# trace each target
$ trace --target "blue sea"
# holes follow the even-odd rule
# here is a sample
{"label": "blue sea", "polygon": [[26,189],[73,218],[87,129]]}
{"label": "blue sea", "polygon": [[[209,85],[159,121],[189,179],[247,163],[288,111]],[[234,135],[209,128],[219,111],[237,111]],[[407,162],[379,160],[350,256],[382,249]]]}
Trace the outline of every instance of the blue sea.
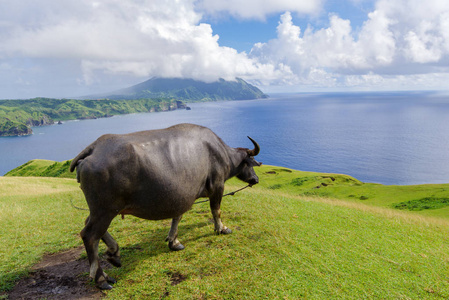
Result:
{"label": "blue sea", "polygon": [[430,183],[449,183],[449,96],[430,92],[395,92],[391,93],[344,93],[273,95],[270,99],[198,103],[189,104],[193,110],[180,110],[168,112],[134,114],[94,120],[68,121],[62,124],[33,128],[34,134],[30,136],[0,138],[0,175],[32,159],[66,160],[72,158],[103,133],[125,133],[142,130],[157,129],[185,122],[199,124],[211,128],[231,147],[252,147],[247,135],[259,142],[262,150],[257,159],[265,164],[282,166],[299,170],[347,174],[365,182],[404,185]]}

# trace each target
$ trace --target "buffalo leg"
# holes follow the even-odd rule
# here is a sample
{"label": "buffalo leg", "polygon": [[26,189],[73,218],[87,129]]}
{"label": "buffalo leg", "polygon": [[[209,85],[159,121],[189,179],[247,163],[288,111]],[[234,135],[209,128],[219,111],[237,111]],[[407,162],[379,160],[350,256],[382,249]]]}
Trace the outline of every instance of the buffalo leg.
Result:
{"label": "buffalo leg", "polygon": [[185,247],[181,244],[177,238],[178,234],[178,225],[182,217],[182,215],[180,216],[172,219],[171,226],[168,236],[166,240],[167,241],[169,242],[169,248],[172,250],[176,251],[183,250]]}
{"label": "buffalo leg", "polygon": [[106,244],[108,248],[106,253],[107,257],[107,259],[110,263],[116,267],[121,267],[120,253],[118,244],[112,236],[107,232],[102,236],[102,241]]}
{"label": "buffalo leg", "polygon": [[230,229],[223,225],[221,218],[221,209],[220,209],[222,197],[222,190],[221,192],[216,194],[208,199],[210,199],[210,206],[212,214],[214,219],[215,231],[219,234],[229,234],[233,232]]}
{"label": "buffalo leg", "polygon": [[102,269],[99,262],[98,252],[98,248],[99,240],[106,234],[107,230],[113,218],[108,218],[104,216],[101,218],[96,218],[91,215],[86,219],[86,225],[80,234],[82,238],[88,256],[90,267],[90,276],[94,279],[96,284],[98,288],[105,290],[113,288],[110,284],[117,282],[113,278],[108,276]]}

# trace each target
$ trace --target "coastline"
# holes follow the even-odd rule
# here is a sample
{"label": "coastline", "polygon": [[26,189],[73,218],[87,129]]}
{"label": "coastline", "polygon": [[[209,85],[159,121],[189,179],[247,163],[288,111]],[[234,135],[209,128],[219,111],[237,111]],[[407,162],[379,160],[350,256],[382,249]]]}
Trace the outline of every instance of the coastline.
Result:
{"label": "coastline", "polygon": [[190,108],[184,102],[173,99],[150,99],[128,100],[78,100],[56,99],[39,98],[27,100],[6,100],[0,101],[0,137],[11,137],[28,136],[33,134],[32,127],[38,127],[56,124],[62,124],[62,121],[107,118],[117,115],[122,115],[134,113],[169,111],[180,109],[186,109]]}

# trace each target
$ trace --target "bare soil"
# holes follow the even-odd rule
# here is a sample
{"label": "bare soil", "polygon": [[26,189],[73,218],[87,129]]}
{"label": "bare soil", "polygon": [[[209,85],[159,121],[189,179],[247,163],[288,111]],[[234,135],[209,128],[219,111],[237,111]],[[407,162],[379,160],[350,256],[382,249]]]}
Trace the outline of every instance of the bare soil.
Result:
{"label": "bare soil", "polygon": [[104,294],[92,284],[88,274],[89,267],[87,259],[81,259],[80,256],[84,250],[84,246],[78,248],[55,254],[45,256],[42,261],[33,267],[30,276],[19,281],[15,287],[9,294],[7,299],[67,299],[71,300],[88,299],[100,299]]}

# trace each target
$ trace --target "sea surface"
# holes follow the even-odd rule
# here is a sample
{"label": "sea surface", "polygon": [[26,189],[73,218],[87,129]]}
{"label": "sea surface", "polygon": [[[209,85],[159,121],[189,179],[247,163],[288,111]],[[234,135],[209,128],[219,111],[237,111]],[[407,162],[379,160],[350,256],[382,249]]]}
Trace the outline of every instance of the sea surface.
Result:
{"label": "sea surface", "polygon": [[107,133],[126,133],[135,131],[164,128],[179,123],[194,123],[209,127],[215,132],[230,146],[253,148],[246,136],[250,136],[260,144],[261,152],[257,158],[265,164],[276,165],[299,170],[347,174],[365,182],[405,185],[429,183],[449,183],[449,96],[435,93],[423,92],[391,93],[353,93],[274,95],[270,99],[198,103],[189,104],[193,110],[180,110],[168,112],[134,114],[94,120],[68,121],[62,124],[33,128],[34,134],[26,137],[0,137],[0,175],[32,159],[66,160],[74,157],[83,149],[101,135]]}

